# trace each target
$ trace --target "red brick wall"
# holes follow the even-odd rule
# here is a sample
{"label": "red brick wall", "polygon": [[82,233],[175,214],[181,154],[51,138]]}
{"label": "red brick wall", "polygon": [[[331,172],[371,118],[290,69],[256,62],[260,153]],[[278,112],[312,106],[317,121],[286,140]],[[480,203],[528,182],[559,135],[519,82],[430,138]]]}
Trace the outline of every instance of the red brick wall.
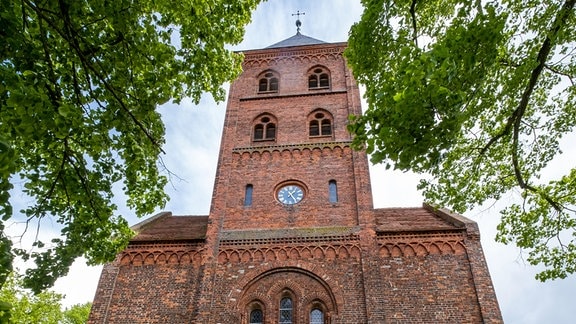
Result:
{"label": "red brick wall", "polygon": [[[347,115],[360,113],[359,91],[341,54],[345,44],[323,44],[297,49],[271,49],[246,52],[243,75],[231,86],[211,209],[204,243],[184,247],[172,244],[139,245],[135,241],[119,256],[118,261],[104,268],[89,323],[247,323],[250,311],[257,305],[265,312],[265,323],[277,323],[280,297],[288,295],[294,300],[294,323],[306,323],[311,309],[318,306],[326,313],[326,323],[500,323],[502,319],[481,248],[477,226],[464,218],[431,208],[373,210],[366,153],[350,150],[350,135],[346,132]],[[333,136],[319,138],[308,138],[308,114],[316,108],[326,109],[333,117]],[[253,118],[264,112],[274,114],[277,124],[277,136],[275,142],[252,142]],[[307,189],[304,201],[288,208],[277,201],[275,195],[278,185],[287,180],[298,181]],[[307,71],[318,63],[331,71],[331,89],[308,91]],[[258,75],[270,68],[280,75],[279,93],[258,94]],[[339,202],[328,202],[328,180],[337,180]],[[251,207],[243,206],[246,183],[253,185],[253,202]]]}

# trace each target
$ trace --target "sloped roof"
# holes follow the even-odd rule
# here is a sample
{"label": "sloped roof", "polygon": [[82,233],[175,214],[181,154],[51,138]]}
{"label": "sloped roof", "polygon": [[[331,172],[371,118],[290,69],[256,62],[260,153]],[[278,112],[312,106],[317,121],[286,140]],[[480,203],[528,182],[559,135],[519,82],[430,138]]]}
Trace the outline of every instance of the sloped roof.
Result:
{"label": "sloped roof", "polygon": [[325,44],[326,42],[307,36],[304,35],[299,32],[297,32],[297,34],[293,36],[274,44],[267,47],[265,48],[274,48],[289,47],[306,45]]}
{"label": "sloped roof", "polygon": [[440,214],[441,211],[436,211],[425,206],[414,208],[386,208],[374,210],[376,221],[377,231],[382,232],[409,231],[444,230],[465,229],[465,224],[459,220],[448,217],[444,214]]}
{"label": "sloped roof", "polygon": [[130,242],[167,241],[194,240],[200,240],[205,238],[207,229],[208,220],[208,216],[174,216],[169,212],[165,212],[157,215],[132,227],[137,234]]}

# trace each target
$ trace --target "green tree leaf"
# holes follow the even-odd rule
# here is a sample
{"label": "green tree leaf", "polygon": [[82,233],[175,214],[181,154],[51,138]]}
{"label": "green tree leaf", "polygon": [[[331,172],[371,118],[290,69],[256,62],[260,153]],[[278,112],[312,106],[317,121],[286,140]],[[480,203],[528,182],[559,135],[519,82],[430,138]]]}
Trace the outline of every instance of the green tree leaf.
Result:
{"label": "green tree leaf", "polygon": [[[186,0],[180,1],[153,0],[83,1],[68,0],[50,1],[25,0],[21,1],[0,0],[0,34],[4,43],[0,47],[0,193],[0,215],[4,222],[13,217],[30,222],[50,219],[62,225],[61,235],[43,249],[32,252],[20,251],[18,255],[34,260],[37,267],[27,270],[23,283],[37,292],[51,286],[57,278],[66,274],[74,259],[83,255],[93,264],[111,261],[133,234],[113,203],[113,186],[122,184],[128,205],[138,217],[164,206],[168,198],[163,190],[168,180],[159,167],[165,129],[156,107],[170,100],[177,102],[188,96],[197,104],[202,93],[208,92],[218,101],[224,100],[223,83],[234,79],[241,71],[241,55],[225,48],[229,44],[238,44],[242,39],[245,27],[260,0],[223,1]],[[19,183],[33,202],[21,213],[13,213],[9,193],[15,183]],[[11,258],[2,258],[0,262],[0,286],[3,274],[10,270]],[[0,247],[3,251],[9,244],[1,226]]]}
{"label": "green tree leaf", "polygon": [[541,176],[548,163],[561,152],[559,142],[563,135],[572,132],[576,123],[576,56],[574,50],[576,21],[574,0],[538,2],[515,1],[465,1],[457,0],[405,1],[375,0],[363,2],[365,9],[361,20],[352,27],[346,56],[358,81],[366,86],[367,111],[362,116],[351,119],[349,129],[354,135],[354,148],[367,148],[374,163],[383,163],[388,167],[431,175],[435,180],[423,180],[419,186],[429,201],[463,212],[487,201],[498,200],[506,193],[516,191],[521,193],[521,203],[508,205],[503,211],[497,240],[506,243],[512,242],[529,253],[528,262],[545,266],[545,270],[536,277],[541,280],[563,278],[576,271],[576,168],[559,179],[544,180]]}

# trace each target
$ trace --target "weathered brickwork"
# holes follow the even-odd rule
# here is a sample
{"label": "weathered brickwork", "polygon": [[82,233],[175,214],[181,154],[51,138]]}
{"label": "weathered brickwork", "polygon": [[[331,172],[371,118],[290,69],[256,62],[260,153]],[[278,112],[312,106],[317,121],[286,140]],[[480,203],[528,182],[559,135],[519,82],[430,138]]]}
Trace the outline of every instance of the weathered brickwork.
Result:
{"label": "weathered brickwork", "polygon": [[[501,323],[502,319],[480,243],[477,224],[463,217],[432,207],[373,209],[367,154],[351,150],[351,136],[346,129],[348,115],[361,113],[359,91],[342,55],[346,43],[318,44],[245,51],[244,72],[233,84],[230,90],[210,215],[178,217],[162,213],[134,227],[138,234],[112,264],[106,265],[102,273],[89,323],[250,323],[251,315],[263,317],[261,323],[279,323],[281,314],[290,314],[291,323],[310,323],[313,315],[327,323]],[[278,199],[278,191],[284,184],[298,184],[303,190],[302,202],[287,206]],[[318,68],[329,74],[329,86],[309,89],[308,76]],[[310,123],[319,117],[330,120],[329,134],[310,135]],[[259,82],[268,73],[278,79],[277,91],[259,91]],[[274,124],[274,136],[260,139],[256,125]],[[335,182],[337,200],[330,193],[330,182]]]}

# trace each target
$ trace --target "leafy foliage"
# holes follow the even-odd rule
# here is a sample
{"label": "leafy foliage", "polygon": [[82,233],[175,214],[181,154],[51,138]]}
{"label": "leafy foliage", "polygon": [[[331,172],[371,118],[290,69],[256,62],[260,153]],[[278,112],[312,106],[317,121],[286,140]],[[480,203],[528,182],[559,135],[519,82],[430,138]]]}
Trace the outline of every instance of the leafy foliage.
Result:
{"label": "leafy foliage", "polygon": [[[24,0],[20,1],[0,0],[0,33],[3,43],[0,47],[0,194],[0,251],[0,278],[10,270],[13,254],[17,253],[25,259],[32,258],[38,267],[27,270],[24,284],[37,292],[51,286],[57,278],[66,274],[70,265],[81,254],[93,264],[112,260],[118,250],[124,247],[133,233],[112,202],[114,186],[121,186],[127,198],[127,204],[139,217],[165,205],[167,197],[163,190],[167,181],[158,163],[166,130],[155,107],[172,99],[176,102],[190,96],[197,104],[203,92],[209,92],[218,100],[224,100],[223,83],[233,79],[240,71],[241,55],[227,50],[224,46],[241,42],[245,26],[259,0],[185,0],[181,1],[151,0]],[[48,218],[62,224],[61,235],[48,242],[35,241],[36,252],[14,250],[4,231],[4,223],[15,216],[32,228]],[[30,206],[16,214],[12,210],[9,192],[16,182],[31,199]]]}
{"label": "leafy foliage", "polygon": [[63,311],[63,317],[62,324],[83,324],[87,322],[91,309],[92,303],[88,302],[86,303],[73,305],[72,307],[68,308]]}
{"label": "leafy foliage", "polygon": [[[60,323],[64,316],[61,310],[61,305],[62,295],[49,291],[45,291],[36,295],[30,291],[22,288],[22,278],[14,274],[9,276],[5,284],[0,291],[0,318],[2,323],[45,323],[47,324]],[[83,318],[83,324],[89,318],[87,313]],[[76,305],[70,309],[82,306]],[[92,304],[88,303],[88,307]]]}
{"label": "leafy foliage", "polygon": [[77,324],[86,323],[88,319],[92,303],[76,304],[62,311],[61,303],[63,296],[51,291],[44,291],[38,294],[34,294],[29,290],[22,287],[23,281],[21,277],[14,273],[8,276],[6,283],[0,290],[0,323],[30,323],[39,324],[43,323],[50,324],[56,323],[71,324]]}
{"label": "leafy foliage", "polygon": [[401,170],[410,170],[431,176],[434,180],[424,179],[419,186],[427,199],[461,212],[490,200],[498,200],[511,190],[521,193],[521,202],[509,204],[503,211],[497,240],[505,243],[514,242],[529,253],[528,262],[545,265],[545,270],[536,276],[540,280],[563,278],[576,271],[576,169],[572,169],[565,175],[549,181],[540,176],[549,162],[560,153],[560,138],[573,130],[576,123],[576,33],[575,0],[537,1],[506,0],[502,1],[435,0],[363,0],[365,8],[361,21],[352,27],[346,56],[358,81],[366,86],[367,112],[362,116],[352,118],[349,130],[355,134],[354,147],[367,149],[372,155],[372,161]]}

